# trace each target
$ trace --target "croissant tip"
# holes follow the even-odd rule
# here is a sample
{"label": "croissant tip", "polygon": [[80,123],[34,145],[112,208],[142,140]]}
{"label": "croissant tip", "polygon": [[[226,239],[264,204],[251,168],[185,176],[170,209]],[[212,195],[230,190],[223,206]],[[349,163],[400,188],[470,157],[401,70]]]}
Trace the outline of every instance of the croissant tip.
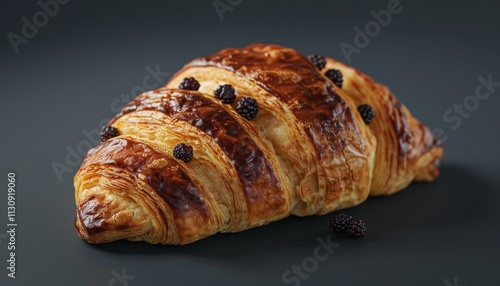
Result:
{"label": "croissant tip", "polygon": [[106,195],[104,190],[97,188],[88,193],[78,202],[77,217],[75,221],[75,227],[80,237],[91,243],[101,243],[124,239],[143,234],[150,230],[151,226],[141,209],[134,201],[111,194]]}
{"label": "croissant tip", "polygon": [[97,241],[93,240],[91,236],[90,237],[86,229],[81,223],[80,219],[77,217],[75,220],[74,224],[77,231],[78,236],[84,240],[88,243],[95,244],[99,243],[99,241]]}

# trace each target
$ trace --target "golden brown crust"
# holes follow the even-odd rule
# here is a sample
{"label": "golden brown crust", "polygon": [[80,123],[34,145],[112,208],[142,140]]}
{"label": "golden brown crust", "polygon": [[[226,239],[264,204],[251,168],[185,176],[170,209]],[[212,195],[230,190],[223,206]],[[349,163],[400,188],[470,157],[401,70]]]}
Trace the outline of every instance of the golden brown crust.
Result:
{"label": "golden brown crust", "polygon": [[152,189],[159,195],[172,211],[175,216],[184,216],[194,211],[197,215],[204,219],[209,218],[209,211],[200,193],[199,189],[183,169],[180,163],[171,157],[156,151],[147,145],[141,142],[136,142],[129,138],[115,138],[107,141],[102,144],[95,147],[91,152],[92,156],[83,162],[81,168],[83,169],[91,165],[112,165],[122,169],[126,170],[140,178],[144,178]]}
{"label": "golden brown crust", "polygon": [[[161,226],[173,228],[182,241],[184,237],[198,236],[199,230],[211,225],[212,209],[206,195],[210,194],[197,182],[193,180],[193,176],[188,173],[179,161],[173,158],[155,150],[146,144],[126,137],[118,137],[107,141],[89,151],[89,155],[82,164],[81,170],[85,170],[95,165],[101,167],[113,167],[132,175],[135,179],[147,184],[150,190],[154,191],[160,200],[152,201],[151,205],[157,206]],[[119,232],[135,224],[133,216],[115,216],[120,213],[120,208],[128,206],[117,200],[111,200],[102,194],[93,194],[78,202],[78,214],[79,226],[90,236],[95,236],[101,232],[106,231]],[[167,213],[174,218],[174,224],[167,224]],[[116,176],[115,180],[120,180],[120,176]],[[147,196],[141,198],[148,200]],[[123,190],[128,191],[133,192],[133,190]]]}
{"label": "golden brown crust", "polygon": [[[93,244],[121,239],[167,244],[185,244],[218,232],[236,232],[277,220],[292,214],[301,216],[326,213],[361,203],[370,195],[390,194],[400,190],[414,180],[433,180],[438,174],[442,148],[427,127],[413,117],[408,110],[388,89],[357,70],[330,59],[323,71],[319,71],[308,59],[291,49],[275,45],[256,44],[240,49],[227,49],[213,55],[194,60],[172,77],[166,88],[144,93],[126,106],[109,124],[119,130],[120,136],[109,140],[90,150],[74,179],[77,210],[76,227],[80,236]],[[220,84],[231,84],[236,91],[237,100],[248,95],[258,101],[259,111],[256,118],[248,120],[238,114],[235,104],[224,104],[214,97],[214,91]],[[172,148],[181,141],[193,147],[195,157],[187,164],[173,157]],[[344,85],[340,90],[321,73],[330,68],[340,69],[344,76]],[[361,104],[369,104],[376,112],[375,118],[371,124],[365,124],[356,108]],[[195,77],[201,85],[199,91],[188,91],[176,89],[185,77]]]}
{"label": "golden brown crust", "polygon": [[358,145],[363,141],[351,110],[342,97],[338,95],[332,84],[321,75],[307,59],[294,50],[272,45],[255,44],[242,49],[226,49],[209,57],[205,57],[192,61],[187,67],[195,67],[214,66],[231,71],[240,76],[251,80],[284,103],[299,121],[308,135],[315,149],[319,160],[324,158],[341,157],[343,148],[342,140],[356,140],[352,145]]}
{"label": "golden brown crust", "polygon": [[358,106],[362,104],[369,104],[375,112],[375,119],[368,126],[377,138],[375,165],[371,195],[388,195],[403,189],[413,180],[433,180],[439,173],[439,162],[442,155],[442,147],[431,131],[423,124],[412,116],[408,109],[394,96],[386,86],[376,83],[373,79],[354,68],[327,57],[327,64],[324,70],[337,69],[342,72],[344,80],[342,89]]}
{"label": "golden brown crust", "polygon": [[[371,146],[374,144],[372,136],[364,127],[364,123],[357,112],[352,112],[355,108],[354,103],[317,71],[310,61],[294,50],[275,45],[267,45],[255,44],[242,49],[226,49],[211,56],[196,59],[187,65],[173,77],[167,87],[171,88],[179,84],[183,78],[192,76],[202,81],[202,86],[208,85],[213,87],[213,83],[207,82],[219,78],[257,99],[258,103],[269,113],[279,111],[284,108],[283,114],[276,116],[286,125],[285,129],[292,133],[292,128],[298,128],[303,144],[311,146],[304,153],[314,152],[309,163],[306,159],[292,158],[287,160],[305,164],[298,173],[299,181],[292,185],[299,186],[299,198],[303,201],[292,211],[298,215],[308,215],[316,213],[326,213],[336,209],[350,206],[361,202],[367,197],[370,188],[373,154]],[[286,150],[280,156],[300,156],[299,150],[295,151]],[[266,133],[267,122],[261,122],[257,119],[255,123]],[[245,89],[248,85],[257,86],[261,91]],[[307,176],[316,178],[316,183],[312,178],[308,181],[301,180]],[[280,140],[269,139],[274,144],[281,144]],[[275,145],[276,150],[285,149]],[[279,103],[269,101],[276,98]],[[285,116],[289,112],[293,118]],[[301,147],[289,146],[296,149]]]}
{"label": "golden brown crust", "polygon": [[248,207],[249,217],[249,226],[259,225],[270,218],[281,218],[288,214],[288,209],[286,195],[280,181],[268,159],[268,158],[246,130],[234,117],[217,103],[207,98],[202,94],[194,91],[176,90],[156,90],[160,97],[153,98],[142,96],[128,104],[116,118],[120,117],[134,111],[152,110],[160,112],[177,121],[186,122],[211,137],[233,164],[237,172]]}

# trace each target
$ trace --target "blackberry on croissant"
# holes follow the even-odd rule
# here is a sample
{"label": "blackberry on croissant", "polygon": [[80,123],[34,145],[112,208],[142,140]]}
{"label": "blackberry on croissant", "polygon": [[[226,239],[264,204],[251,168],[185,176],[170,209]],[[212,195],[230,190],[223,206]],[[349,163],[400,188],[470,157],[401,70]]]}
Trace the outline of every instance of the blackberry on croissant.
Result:
{"label": "blackberry on croissant", "polygon": [[337,61],[317,55],[306,57],[292,49],[276,45],[253,44],[244,48],[230,48],[209,56],[195,59],[174,75],[165,87],[141,94],[110,121],[104,141],[89,151],[74,179],[77,214],[75,225],[80,236],[91,243],[104,243],[122,239],[165,244],[186,244],[220,232],[237,232],[272,222],[291,215],[302,216],[323,214],[360,204],[371,195],[388,195],[403,189],[412,181],[430,181],[438,176],[442,147],[428,128],[412,116],[406,107],[385,87],[359,71]]}

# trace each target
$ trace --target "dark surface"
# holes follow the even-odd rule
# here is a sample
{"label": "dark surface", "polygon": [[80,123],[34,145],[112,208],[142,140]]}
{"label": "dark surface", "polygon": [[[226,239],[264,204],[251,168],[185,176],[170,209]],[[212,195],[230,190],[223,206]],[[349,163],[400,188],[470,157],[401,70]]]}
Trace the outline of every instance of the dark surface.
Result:
{"label": "dark surface", "polygon": [[[102,119],[109,118],[137,92],[165,84],[167,77],[162,74],[143,87],[143,78],[159,64],[160,70],[172,74],[193,58],[210,54],[228,46],[241,47],[253,42],[276,43],[292,47],[304,53],[321,53],[346,61],[339,47],[343,41],[352,45],[356,26],[361,27],[373,19],[370,10],[386,9],[388,1],[367,1],[279,1],[244,1],[225,14],[222,22],[210,1],[106,1],[73,1],[61,6],[57,14],[15,53],[6,35],[10,32],[21,34],[22,17],[31,18],[40,8],[36,1],[16,1],[2,7],[2,30],[1,69],[2,107],[1,174],[6,178],[9,170],[17,173],[17,279],[7,278],[6,267],[1,272],[0,285],[282,285],[282,275],[295,265],[315,266],[310,258],[320,244],[317,239],[328,240],[328,216],[286,219],[266,226],[235,234],[216,235],[187,246],[153,246],[142,243],[119,242],[105,245],[89,245],[78,237],[73,226],[75,214],[72,178],[82,160],[78,153],[66,163],[67,151],[90,148],[85,133],[97,127]],[[433,183],[414,184],[404,191],[391,197],[371,198],[363,205],[344,211],[367,222],[369,235],[359,241],[332,234],[331,241],[341,244],[302,281],[300,285],[455,285],[496,285],[500,260],[499,201],[500,197],[498,112],[500,87],[492,87],[489,99],[473,101],[479,75],[500,82],[500,22],[497,14],[500,4],[495,1],[401,1],[402,9],[359,54],[352,54],[352,64],[385,84],[409,107],[413,114],[431,127],[442,128],[445,150],[441,176]],[[1,233],[6,233],[6,179],[0,201]],[[470,112],[457,116],[446,111],[465,101],[470,104],[477,102]],[[71,168],[58,179],[51,165],[55,161]],[[121,283],[113,275],[123,269],[135,279]],[[7,260],[7,239],[0,235],[0,259]]]}

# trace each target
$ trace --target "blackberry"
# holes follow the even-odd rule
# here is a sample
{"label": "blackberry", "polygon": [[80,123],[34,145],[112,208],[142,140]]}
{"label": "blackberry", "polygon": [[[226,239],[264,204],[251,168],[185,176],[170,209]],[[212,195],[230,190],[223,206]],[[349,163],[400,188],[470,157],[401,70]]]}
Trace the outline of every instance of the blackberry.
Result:
{"label": "blackberry", "polygon": [[237,109],[238,113],[244,117],[249,120],[254,118],[257,116],[258,110],[258,104],[256,100],[250,97],[243,97],[237,104]]}
{"label": "blackberry", "polygon": [[340,88],[342,88],[343,80],[343,76],[340,70],[332,69],[330,69],[325,72],[325,76],[329,78],[332,82]]}
{"label": "blackberry", "polygon": [[198,81],[194,78],[192,77],[188,77],[190,78],[184,78],[183,82],[179,85],[179,89],[187,90],[191,90],[196,91],[199,89],[200,85]]}
{"label": "blackberry", "polygon": [[351,216],[341,213],[342,214],[338,214],[330,219],[330,228],[334,230],[337,233],[344,233],[347,231],[350,224],[352,220],[352,216]]}
{"label": "blackberry", "polygon": [[230,104],[234,102],[235,98],[236,97],[234,88],[229,84],[223,84],[225,85],[220,85],[214,92],[215,97],[221,100],[222,103]]}
{"label": "blackberry", "polygon": [[173,152],[173,156],[176,158],[185,162],[189,162],[192,158],[193,160],[193,150],[192,146],[187,145],[183,143],[179,143],[174,147]]}
{"label": "blackberry", "polygon": [[365,104],[358,106],[358,110],[363,119],[366,124],[370,124],[372,121],[375,115],[375,113],[371,106],[367,105],[368,104]]}
{"label": "blackberry", "polygon": [[352,220],[346,232],[349,237],[354,238],[360,238],[366,235],[367,228],[362,220],[357,219],[353,219],[355,220]]}
{"label": "blackberry", "polygon": [[326,65],[326,61],[324,56],[323,55],[315,54],[310,54],[312,55],[308,55],[308,59],[320,70],[322,70]]}
{"label": "blackberry", "polygon": [[101,142],[103,142],[111,138],[115,137],[119,135],[118,129],[110,126],[109,125],[105,125],[102,129],[100,134],[100,138]]}

